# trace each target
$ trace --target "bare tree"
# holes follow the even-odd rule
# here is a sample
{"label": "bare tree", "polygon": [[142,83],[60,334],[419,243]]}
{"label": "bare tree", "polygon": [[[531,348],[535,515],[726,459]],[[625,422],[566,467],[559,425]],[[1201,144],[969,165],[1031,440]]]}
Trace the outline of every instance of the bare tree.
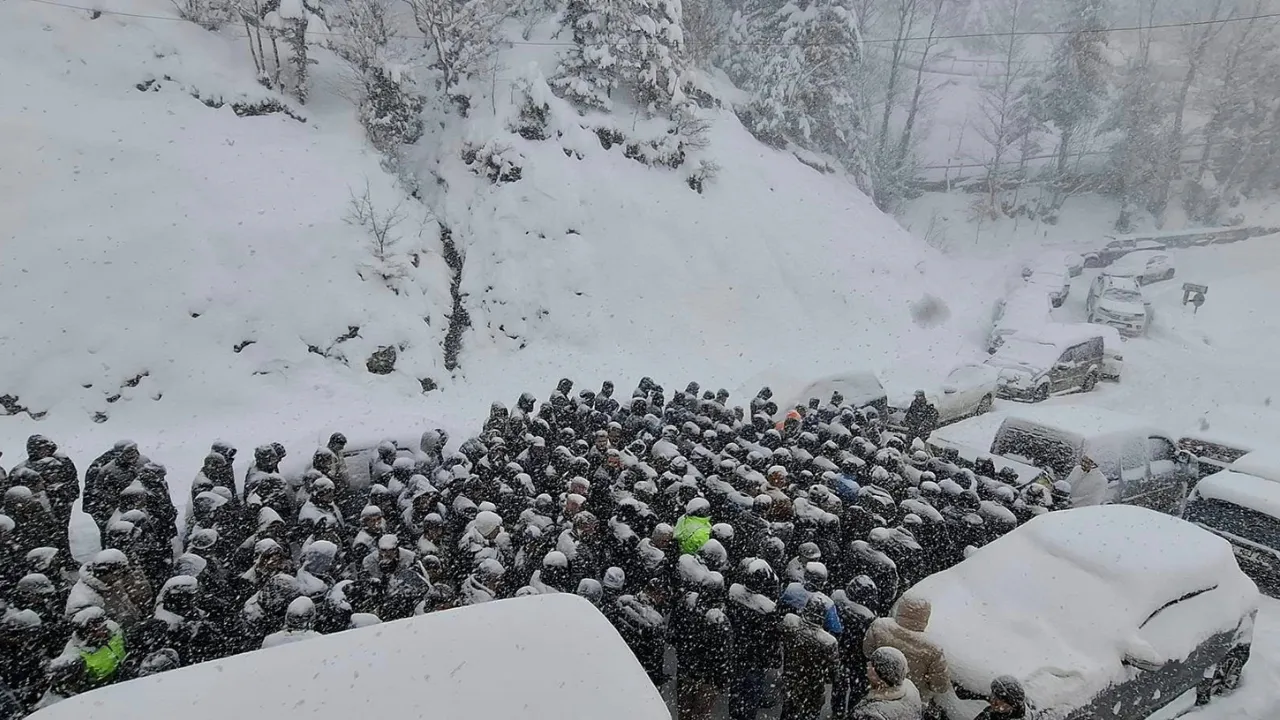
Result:
{"label": "bare tree", "polygon": [[999,38],[1001,61],[1006,69],[1004,74],[993,78],[983,84],[979,104],[982,120],[977,127],[978,134],[991,149],[984,161],[987,172],[988,191],[986,199],[987,211],[993,218],[1003,211],[999,203],[999,192],[1007,178],[1003,167],[1011,161],[1011,155],[1027,141],[1028,135],[1036,131],[1027,85],[1030,73],[1024,59],[1024,39],[1018,32],[1023,0],[1009,0],[1006,32]]}
{"label": "bare tree", "polygon": [[366,246],[372,258],[371,269],[390,287],[394,290],[393,282],[405,274],[405,262],[400,249],[403,238],[399,228],[407,219],[402,201],[390,208],[379,209],[374,202],[367,178],[362,193],[357,194],[353,189],[344,219],[347,223],[363,229],[366,234]]}
{"label": "bare tree", "polygon": [[489,70],[501,45],[500,24],[513,13],[514,5],[507,0],[405,0],[412,12],[416,24],[423,36],[424,45],[435,54],[431,66],[441,74],[441,89],[447,98],[452,96],[458,83],[467,78],[476,76]]}

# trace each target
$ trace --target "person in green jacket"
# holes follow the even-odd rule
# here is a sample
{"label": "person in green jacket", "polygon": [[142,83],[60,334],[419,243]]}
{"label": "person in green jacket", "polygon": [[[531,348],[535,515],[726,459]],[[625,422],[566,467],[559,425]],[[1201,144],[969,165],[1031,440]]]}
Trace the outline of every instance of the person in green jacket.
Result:
{"label": "person in green jacket", "polygon": [[710,518],[710,506],[708,501],[701,497],[695,497],[686,504],[685,513],[677,522],[674,531],[674,536],[683,554],[695,554],[710,539],[712,531],[712,524]]}
{"label": "person in green jacket", "polygon": [[75,695],[119,680],[127,653],[124,634],[118,624],[108,618],[102,608],[91,606],[78,611],[72,618],[74,633],[62,655],[50,663],[56,693],[66,696]]}

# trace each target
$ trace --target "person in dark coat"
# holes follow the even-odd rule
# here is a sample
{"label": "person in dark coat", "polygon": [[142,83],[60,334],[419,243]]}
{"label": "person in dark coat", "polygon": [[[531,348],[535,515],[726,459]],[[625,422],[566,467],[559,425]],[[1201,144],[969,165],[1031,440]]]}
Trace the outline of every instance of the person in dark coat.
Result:
{"label": "person in dark coat", "polygon": [[879,592],[872,580],[865,575],[859,575],[851,580],[844,589],[837,590],[831,595],[840,616],[844,630],[839,638],[841,673],[833,684],[831,702],[833,718],[840,720],[862,700],[868,689],[865,667],[867,662],[862,645],[866,630],[877,617],[870,608],[879,604]]}
{"label": "person in dark coat", "polygon": [[939,417],[937,409],[929,402],[923,390],[916,390],[914,399],[906,411],[904,421],[907,432],[907,441],[918,438],[925,441],[937,426]]}
{"label": "person in dark coat", "polygon": [[767,562],[758,558],[747,560],[742,582],[730,585],[727,611],[735,637],[730,696],[730,720],[754,720],[765,699],[766,672],[783,666],[779,632],[781,615],[777,607],[777,598],[781,590],[779,580]]}
{"label": "person in dark coat", "polygon": [[853,575],[866,575],[873,581],[879,591],[879,599],[875,607],[870,608],[879,616],[886,614],[898,595],[899,577],[896,565],[888,556],[872,547],[867,541],[857,540],[852,543],[849,559],[850,571]]}
{"label": "person in dark coat", "polygon": [[[15,527],[8,534],[8,542],[15,546],[19,557],[36,548],[47,545],[53,538],[57,537],[56,522],[50,513],[26,485],[15,485],[4,492],[0,510],[15,523]],[[20,477],[27,474],[39,476],[33,471],[25,470],[14,475]]]}
{"label": "person in dark coat", "polygon": [[823,706],[825,685],[839,678],[840,666],[837,638],[822,629],[828,609],[820,597],[812,596],[799,614],[788,613],[781,624],[781,639],[784,660],[781,678],[783,690],[783,703],[780,720],[819,720]]}
{"label": "person in dark coat", "polygon": [[[25,467],[33,470],[41,475],[50,506],[50,510],[56,524],[57,535],[45,543],[61,548],[68,548],[68,530],[72,506],[80,494],[79,476],[75,465],[65,453],[60,452],[56,443],[44,436],[36,434],[29,437],[26,444],[27,458],[14,467],[14,471]],[[68,552],[64,557],[68,568],[75,568]]]}
{"label": "person in dark coat", "polygon": [[995,678],[990,685],[989,705],[977,716],[976,720],[1019,720],[1026,716],[1026,703],[1025,692],[1021,684],[1015,677],[1005,675]]}
{"label": "person in dark coat", "polygon": [[167,579],[157,595],[155,611],[152,617],[130,628],[126,637],[126,644],[130,652],[127,663],[134,670],[151,655],[167,648],[177,653],[179,667],[217,658],[217,650],[223,646],[221,639],[214,636],[213,627],[207,620],[204,611],[199,608],[200,588],[196,578],[184,574]]}
{"label": "person in dark coat", "polygon": [[87,472],[84,492],[83,509],[96,523],[104,540],[107,528],[113,512],[118,506],[120,493],[136,479],[143,466],[151,461],[141,454],[136,443],[128,440],[117,442],[113,449],[113,457],[94,472]]}
{"label": "person in dark coat", "polygon": [[725,593],[720,573],[710,572],[697,591],[687,592],[672,613],[672,634],[677,656],[677,702],[680,720],[709,720],[718,697],[728,689],[734,642],[734,631],[724,608],[723,598]]}

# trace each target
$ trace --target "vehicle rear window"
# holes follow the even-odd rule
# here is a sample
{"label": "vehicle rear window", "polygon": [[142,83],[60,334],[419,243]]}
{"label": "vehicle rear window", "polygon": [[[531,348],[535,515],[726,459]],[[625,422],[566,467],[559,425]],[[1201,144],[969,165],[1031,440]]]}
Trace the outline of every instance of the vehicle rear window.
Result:
{"label": "vehicle rear window", "polygon": [[1188,521],[1197,522],[1270,548],[1280,550],[1280,519],[1237,505],[1219,500],[1197,497],[1188,504],[1184,517]]}
{"label": "vehicle rear window", "polygon": [[1049,467],[1060,477],[1065,477],[1074,467],[1076,454],[1073,447],[1059,438],[1053,437],[1045,433],[1038,433],[1026,428],[1008,427],[998,433],[992,448],[992,453],[1039,467]]}

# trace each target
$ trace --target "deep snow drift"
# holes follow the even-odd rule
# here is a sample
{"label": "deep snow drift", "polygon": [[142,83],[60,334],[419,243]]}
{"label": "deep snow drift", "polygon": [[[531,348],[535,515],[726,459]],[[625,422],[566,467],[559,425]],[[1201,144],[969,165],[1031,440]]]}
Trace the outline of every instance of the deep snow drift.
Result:
{"label": "deep snow drift", "polygon": [[[593,384],[609,376],[627,384],[648,373],[670,388],[692,379],[732,388],[768,362],[816,376],[852,367],[887,373],[946,369],[984,329],[960,271],[881,213],[845,178],[819,172],[750,138],[729,111],[716,111],[709,154],[723,169],[701,196],[676,171],[647,168],[602,145],[572,117],[559,113],[560,140],[529,142],[505,129],[512,79],[538,74],[525,55],[509,51],[491,102],[437,137],[435,172],[449,189],[429,210],[406,198],[362,139],[334,57],[317,48],[312,95],[301,122],[282,114],[238,118],[230,103],[267,100],[234,28],[212,34],[186,22],[87,13],[18,1],[0,7],[0,103],[5,143],[0,161],[0,215],[8,221],[0,273],[0,393],[46,418],[37,423],[25,414],[0,419],[0,447],[13,455],[29,432],[48,433],[79,459],[131,435],[178,476],[194,471],[209,441],[220,435],[245,447],[270,438],[307,444],[325,427],[416,430],[424,423],[470,425],[489,401],[547,387],[562,375]],[[344,221],[351,195],[367,184],[378,206],[406,211],[400,255],[419,259],[393,292],[368,270],[370,256],[360,229]],[[431,212],[449,225],[466,262],[461,285],[473,327],[464,334],[460,374],[452,379],[442,366],[441,344],[450,310],[449,279]],[[498,186],[469,172],[457,155],[463,142],[504,142],[523,156],[523,180]],[[386,344],[400,348],[395,373],[376,377],[364,369],[369,353]],[[115,0],[108,10],[172,17],[164,0]],[[912,318],[926,292],[946,299],[946,311]],[[428,377],[442,388],[424,396],[420,381]]]}

